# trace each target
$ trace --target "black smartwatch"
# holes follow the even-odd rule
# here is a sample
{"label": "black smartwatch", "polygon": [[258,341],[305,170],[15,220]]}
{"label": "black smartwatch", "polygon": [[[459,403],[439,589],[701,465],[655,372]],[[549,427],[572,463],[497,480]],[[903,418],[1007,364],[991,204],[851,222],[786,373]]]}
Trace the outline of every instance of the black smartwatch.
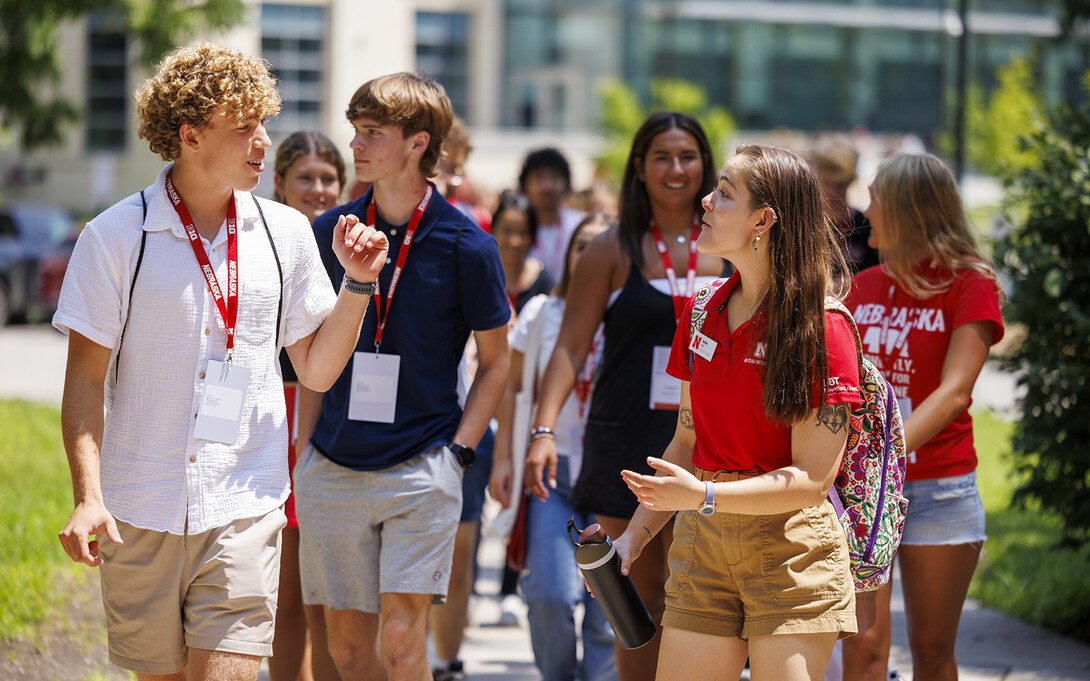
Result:
{"label": "black smartwatch", "polygon": [[467,470],[472,467],[476,460],[476,453],[474,449],[470,447],[458,444],[452,444],[448,447],[455,457],[460,466],[465,470]]}

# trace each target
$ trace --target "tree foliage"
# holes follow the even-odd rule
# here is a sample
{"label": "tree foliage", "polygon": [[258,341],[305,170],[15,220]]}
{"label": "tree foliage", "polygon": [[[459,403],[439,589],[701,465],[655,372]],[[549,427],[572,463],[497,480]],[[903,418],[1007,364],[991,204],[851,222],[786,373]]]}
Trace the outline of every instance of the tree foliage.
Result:
{"label": "tree foliage", "polygon": [[[1022,145],[1021,140],[1035,128],[1042,114],[1042,96],[1034,78],[1032,64],[1023,56],[1014,56],[1009,62],[996,70],[998,85],[987,98],[978,84],[971,85],[966,92],[966,156],[970,166],[983,173],[994,176],[1015,174],[1034,165],[1037,160],[1036,156]],[[937,137],[938,146],[946,153],[953,155],[954,141],[950,133],[944,132]]]}
{"label": "tree foliage", "polygon": [[[600,109],[600,126],[606,137],[606,146],[599,160],[600,165],[607,170],[615,181],[619,181],[623,174],[634,135],[647,116],[655,111],[676,111],[691,115],[701,123],[708,137],[714,154],[724,154],[730,137],[737,129],[734,120],[723,107],[709,106],[706,91],[693,83],[675,79],[656,79],[652,81],[650,105],[643,106],[634,90],[618,80],[606,80],[599,85]],[[722,161],[716,158],[713,163]]]}
{"label": "tree foliage", "polygon": [[996,243],[996,259],[1013,280],[1015,290],[1006,311],[1007,320],[1025,325],[1027,336],[1010,361],[1013,366],[1025,370],[1019,381],[1026,388],[1021,420],[1016,426],[1013,446],[1016,467],[1026,479],[1014,497],[1021,502],[1035,500],[1064,519],[1066,543],[1084,544],[1090,541],[1090,402],[1090,112],[1061,107],[1024,139],[1024,151],[1036,157],[1039,162],[1004,175],[1012,194],[1007,213],[1017,213],[1016,225]]}
{"label": "tree foliage", "polygon": [[64,126],[79,120],[80,108],[56,90],[61,74],[57,29],[59,24],[95,12],[113,13],[118,17],[126,34],[134,38],[139,48],[138,58],[145,65],[151,65],[174,46],[203,32],[229,27],[244,17],[245,6],[242,0],[0,0],[0,128],[18,131],[22,153],[62,143]]}

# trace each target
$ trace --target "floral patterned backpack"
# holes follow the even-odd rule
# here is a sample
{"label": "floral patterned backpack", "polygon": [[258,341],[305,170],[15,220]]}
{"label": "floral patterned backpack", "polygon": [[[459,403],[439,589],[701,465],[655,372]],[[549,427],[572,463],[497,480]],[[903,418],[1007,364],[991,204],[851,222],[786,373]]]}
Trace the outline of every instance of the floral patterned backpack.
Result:
{"label": "floral patterned backpack", "polygon": [[[906,457],[902,418],[892,387],[875,366],[864,357],[860,337],[853,317],[839,300],[827,296],[824,309],[842,314],[852,330],[860,363],[860,389],[862,404],[850,416],[848,437],[840,468],[829,496],[846,534],[853,579],[857,591],[874,591],[888,583],[893,560],[902,535],[908,502],[903,493],[906,468]],[[725,283],[727,279],[716,279],[703,286],[695,295],[692,307],[690,337],[700,330],[707,315],[705,306],[714,293]]]}
{"label": "floral patterned backpack", "polygon": [[849,433],[841,466],[829,496],[846,533],[856,591],[874,591],[888,582],[894,557],[903,532],[908,501],[903,494],[906,466],[906,457],[902,418],[892,387],[875,366],[863,355],[860,337],[853,317],[839,300],[827,296],[824,309],[839,313],[847,320],[852,330],[860,363],[860,387],[862,405],[851,414]]}

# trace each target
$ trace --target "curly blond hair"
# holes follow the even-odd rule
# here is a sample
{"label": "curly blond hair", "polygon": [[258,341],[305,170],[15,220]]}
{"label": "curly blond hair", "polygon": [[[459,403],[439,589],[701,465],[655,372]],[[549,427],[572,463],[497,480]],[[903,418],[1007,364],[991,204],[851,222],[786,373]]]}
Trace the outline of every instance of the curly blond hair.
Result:
{"label": "curly blond hair", "polygon": [[179,129],[184,122],[199,129],[207,124],[215,112],[221,108],[238,123],[251,118],[261,118],[277,114],[281,107],[281,98],[267,62],[219,45],[200,43],[177,48],[163,59],[155,75],[143,83],[135,92],[139,125],[138,136],[148,141],[152,151],[168,162],[176,160],[180,154]]}

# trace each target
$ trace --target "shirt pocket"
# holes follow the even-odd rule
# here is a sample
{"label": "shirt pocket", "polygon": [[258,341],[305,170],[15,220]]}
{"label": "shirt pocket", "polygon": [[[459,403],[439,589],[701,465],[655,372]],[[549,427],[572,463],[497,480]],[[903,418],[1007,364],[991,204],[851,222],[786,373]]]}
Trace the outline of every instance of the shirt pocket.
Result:
{"label": "shirt pocket", "polygon": [[263,345],[276,333],[279,322],[278,316],[280,309],[280,290],[278,284],[251,283],[240,285],[239,310],[236,331],[237,340],[253,346]]}

